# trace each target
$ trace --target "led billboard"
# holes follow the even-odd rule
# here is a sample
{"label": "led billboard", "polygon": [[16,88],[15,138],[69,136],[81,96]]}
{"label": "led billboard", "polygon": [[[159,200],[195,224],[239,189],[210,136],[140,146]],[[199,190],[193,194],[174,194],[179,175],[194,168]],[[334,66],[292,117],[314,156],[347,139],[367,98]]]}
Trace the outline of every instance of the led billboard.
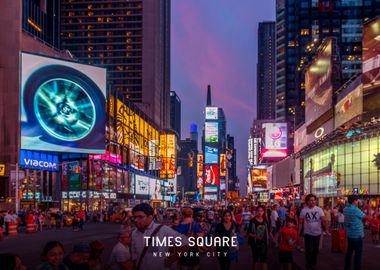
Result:
{"label": "led billboard", "polygon": [[268,177],[266,168],[256,168],[254,167],[250,169],[251,183],[253,188],[267,188]]}
{"label": "led billboard", "polygon": [[217,143],[218,141],[218,122],[206,122],[205,125],[205,142],[208,143]]}
{"label": "led billboard", "polygon": [[323,42],[319,48],[317,56],[306,70],[305,79],[305,121],[308,125],[326,112],[331,109],[332,103],[333,86],[332,83],[332,52],[333,44],[331,39],[328,39]]}
{"label": "led billboard", "polygon": [[162,166],[160,170],[160,178],[168,179],[169,178],[174,178],[175,174],[176,164],[176,138],[174,134],[164,134],[160,135],[160,156],[162,164]]}
{"label": "led billboard", "polygon": [[342,95],[343,97],[338,101],[335,107],[335,128],[339,127],[344,124],[356,118],[362,114],[363,110],[363,99],[362,86],[360,78],[358,78],[343,91]]}
{"label": "led billboard", "polygon": [[287,157],[287,123],[264,123],[262,126],[265,131],[265,146],[261,152],[261,158],[272,158]]}
{"label": "led billboard", "polygon": [[79,153],[96,153],[103,154],[105,150],[105,116],[106,78],[106,69],[96,67],[22,52],[21,59],[22,64],[21,79],[21,100],[20,105],[21,127],[21,149]]}
{"label": "led billboard", "polygon": [[217,120],[218,118],[218,108],[216,107],[206,107],[205,114],[206,115],[205,118],[207,120]]}
{"label": "led billboard", "polygon": [[56,155],[47,154],[33,151],[21,150],[20,153],[20,166],[24,168],[32,169],[36,170],[57,171],[59,170],[58,156]]}
{"label": "led billboard", "polygon": [[145,195],[149,195],[150,189],[149,191],[150,185],[150,179],[149,177],[136,174],[135,177],[135,187],[136,191],[135,192],[136,194]]}
{"label": "led billboard", "polygon": [[363,72],[362,78],[363,86],[363,115],[366,121],[367,120],[375,116],[378,117],[380,114],[380,18],[378,18],[364,25],[363,30],[363,42],[362,46],[363,56],[363,66],[362,64]]}
{"label": "led billboard", "polygon": [[219,164],[220,168],[220,176],[222,177],[226,176],[226,156],[225,154],[221,154],[220,156],[220,160]]}
{"label": "led billboard", "polygon": [[208,164],[218,164],[218,149],[213,147],[205,146],[205,163]]}
{"label": "led billboard", "polygon": [[204,168],[205,168],[204,177],[204,184],[205,186],[212,185],[218,185],[219,181],[219,170],[218,165],[205,165]]}
{"label": "led billboard", "polygon": [[202,177],[203,175],[203,154],[198,154],[197,157],[197,175],[198,177]]}
{"label": "led billboard", "polygon": [[155,178],[150,178],[150,182],[149,193],[151,199],[154,200],[162,200],[163,198],[162,193],[163,195],[164,190],[163,181],[165,180],[153,179]]}

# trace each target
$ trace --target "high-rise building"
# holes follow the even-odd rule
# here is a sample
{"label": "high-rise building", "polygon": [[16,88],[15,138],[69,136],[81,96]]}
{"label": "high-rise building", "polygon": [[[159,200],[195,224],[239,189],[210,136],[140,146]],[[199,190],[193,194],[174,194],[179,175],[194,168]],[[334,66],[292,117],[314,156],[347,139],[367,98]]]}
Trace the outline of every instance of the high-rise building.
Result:
{"label": "high-rise building", "polygon": [[181,138],[181,101],[179,97],[176,93],[175,91],[171,91],[170,94],[170,128],[176,132],[179,139]]}
{"label": "high-rise building", "polygon": [[162,128],[169,128],[170,124],[170,0],[139,0],[121,1],[117,0],[99,1],[83,1],[61,0],[61,40],[62,46],[83,62],[107,68],[109,76],[108,80],[112,90],[124,94],[130,101],[134,102],[158,125]]}
{"label": "high-rise building", "polygon": [[342,68],[342,84],[354,75],[361,72],[362,36],[362,23],[367,20],[380,14],[380,2],[375,0],[360,1],[356,0],[331,0],[327,1],[317,0],[276,0],[276,120],[288,122],[290,145],[293,139],[294,131],[304,121],[305,97],[305,86],[303,69],[315,50],[323,39],[329,36],[336,37],[339,49]]}
{"label": "high-rise building", "polygon": [[179,150],[177,166],[180,167],[180,173],[177,177],[177,186],[181,192],[181,194],[183,190],[184,195],[187,192],[196,192],[197,176],[197,166],[196,161],[198,152],[197,147],[197,142],[188,137],[187,139],[179,141]]}
{"label": "high-rise building", "polygon": [[260,22],[258,30],[258,51],[257,74],[257,119],[275,119],[275,86],[276,88],[275,81],[275,29],[275,22]]}
{"label": "high-rise building", "polygon": [[22,0],[22,29],[25,31],[54,47],[59,48],[59,0]]}
{"label": "high-rise building", "polygon": [[227,165],[227,177],[226,175],[228,186],[228,191],[239,191],[239,185],[237,184],[239,181],[237,177],[236,170],[236,161],[237,153],[234,142],[234,137],[228,134],[227,135],[226,139],[227,143],[226,151]]}

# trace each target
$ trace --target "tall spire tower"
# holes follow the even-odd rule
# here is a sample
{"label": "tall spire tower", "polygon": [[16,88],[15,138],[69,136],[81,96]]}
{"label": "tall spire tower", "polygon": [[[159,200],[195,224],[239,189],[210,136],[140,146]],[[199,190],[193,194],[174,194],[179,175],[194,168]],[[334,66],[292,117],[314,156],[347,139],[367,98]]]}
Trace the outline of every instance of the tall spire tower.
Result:
{"label": "tall spire tower", "polygon": [[208,85],[207,90],[207,101],[206,106],[208,107],[212,106],[211,99],[211,87],[212,86]]}

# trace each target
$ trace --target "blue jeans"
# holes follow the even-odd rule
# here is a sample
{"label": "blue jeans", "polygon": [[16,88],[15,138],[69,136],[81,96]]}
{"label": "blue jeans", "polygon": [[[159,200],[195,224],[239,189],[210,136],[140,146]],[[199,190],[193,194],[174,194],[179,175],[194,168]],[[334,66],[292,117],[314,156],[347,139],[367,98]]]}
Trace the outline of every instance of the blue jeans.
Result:
{"label": "blue jeans", "polygon": [[354,269],[356,270],[360,270],[361,268],[361,260],[363,245],[363,239],[361,238],[348,238],[348,244],[347,251],[345,257],[345,270],[351,270],[351,266],[352,256],[354,252]]}

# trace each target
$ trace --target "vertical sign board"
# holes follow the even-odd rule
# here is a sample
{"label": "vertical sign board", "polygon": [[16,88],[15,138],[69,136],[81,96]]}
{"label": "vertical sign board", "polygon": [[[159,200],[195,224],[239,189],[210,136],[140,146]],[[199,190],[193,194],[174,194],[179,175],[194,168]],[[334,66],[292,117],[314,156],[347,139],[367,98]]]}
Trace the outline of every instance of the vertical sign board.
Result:
{"label": "vertical sign board", "polygon": [[160,135],[160,154],[162,165],[160,172],[160,178],[165,179],[171,179],[175,177],[176,161],[176,138],[174,134],[164,134]]}

